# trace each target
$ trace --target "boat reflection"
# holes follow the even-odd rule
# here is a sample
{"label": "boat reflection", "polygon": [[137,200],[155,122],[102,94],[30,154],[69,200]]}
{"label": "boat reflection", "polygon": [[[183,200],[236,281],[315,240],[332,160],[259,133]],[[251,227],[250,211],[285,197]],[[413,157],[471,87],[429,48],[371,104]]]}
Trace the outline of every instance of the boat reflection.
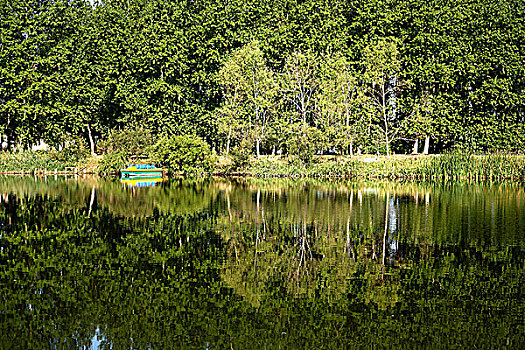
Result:
{"label": "boat reflection", "polygon": [[161,177],[154,177],[156,178],[148,177],[134,177],[130,178],[126,177],[122,177],[124,178],[121,178],[121,183],[126,186],[135,188],[140,187],[151,187],[156,186],[161,184],[165,180]]}

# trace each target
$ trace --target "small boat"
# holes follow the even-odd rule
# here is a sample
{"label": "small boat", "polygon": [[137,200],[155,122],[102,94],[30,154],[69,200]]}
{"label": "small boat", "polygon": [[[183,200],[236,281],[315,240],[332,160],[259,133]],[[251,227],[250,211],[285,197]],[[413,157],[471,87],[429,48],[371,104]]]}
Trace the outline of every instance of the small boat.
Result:
{"label": "small boat", "polygon": [[141,177],[156,178],[163,177],[165,170],[156,166],[152,164],[130,164],[121,169],[121,176],[124,178]]}

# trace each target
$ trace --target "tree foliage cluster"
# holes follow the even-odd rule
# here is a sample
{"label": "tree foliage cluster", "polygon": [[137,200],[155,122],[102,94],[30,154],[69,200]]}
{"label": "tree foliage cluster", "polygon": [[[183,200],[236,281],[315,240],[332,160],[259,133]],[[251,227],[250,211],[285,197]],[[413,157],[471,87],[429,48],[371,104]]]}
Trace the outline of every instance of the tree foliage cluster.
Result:
{"label": "tree foliage cluster", "polygon": [[457,146],[484,151],[497,150],[523,151],[525,144],[525,52],[523,45],[525,6],[524,1],[464,0],[437,4],[420,0],[394,2],[386,0],[306,1],[217,0],[179,1],[112,0],[91,3],[83,0],[32,1],[0,0],[0,134],[9,145],[29,145],[41,139],[55,146],[70,137],[83,137],[94,152],[99,141],[107,139],[113,129],[136,124],[149,129],[153,135],[196,134],[218,151],[227,155],[231,150],[259,154],[282,151],[294,153],[307,162],[310,154],[323,150],[351,153],[355,151],[411,151],[408,142],[432,138],[435,150]]}
{"label": "tree foliage cluster", "polygon": [[170,170],[178,173],[189,174],[193,174],[210,173],[213,167],[211,151],[208,144],[201,139],[186,135],[174,136],[170,138],[161,138],[150,150],[150,159],[156,163],[162,164]]}

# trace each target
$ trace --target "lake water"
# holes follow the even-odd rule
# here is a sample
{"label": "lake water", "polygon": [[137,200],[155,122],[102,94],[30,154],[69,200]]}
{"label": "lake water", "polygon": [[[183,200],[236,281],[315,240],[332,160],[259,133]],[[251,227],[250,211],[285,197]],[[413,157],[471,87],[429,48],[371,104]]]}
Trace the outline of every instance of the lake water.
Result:
{"label": "lake water", "polygon": [[0,349],[99,348],[283,349],[288,348],[525,348],[525,188],[524,184],[412,183],[234,179],[174,180],[157,184],[123,184],[117,179],[97,179],[0,177]]}

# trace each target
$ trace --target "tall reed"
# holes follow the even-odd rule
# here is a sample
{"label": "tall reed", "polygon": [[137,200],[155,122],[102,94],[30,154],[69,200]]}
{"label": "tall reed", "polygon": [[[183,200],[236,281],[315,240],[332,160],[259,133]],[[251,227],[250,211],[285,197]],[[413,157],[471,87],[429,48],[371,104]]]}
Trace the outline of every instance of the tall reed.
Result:
{"label": "tall reed", "polygon": [[452,152],[440,155],[418,156],[396,156],[391,158],[379,157],[370,162],[366,162],[364,158],[356,157],[325,158],[319,157],[306,167],[288,163],[286,160],[275,158],[262,159],[252,163],[246,170],[247,174],[262,177],[293,177],[297,176],[306,177],[339,177],[343,178],[394,179],[447,180],[458,180],[467,179],[475,181],[496,180],[525,180],[525,156],[517,155],[501,154],[476,155],[465,153]]}
{"label": "tall reed", "polygon": [[437,157],[433,157],[429,162],[422,164],[421,175],[432,179],[456,180],[463,179],[468,179],[480,181],[487,180],[521,180],[525,179],[525,156],[501,154],[476,155],[464,153],[448,153]]}
{"label": "tall reed", "polygon": [[36,169],[55,169],[62,170],[67,166],[73,166],[77,163],[67,160],[60,160],[55,158],[55,153],[41,152],[24,151],[20,152],[12,152],[0,153],[0,172],[30,172]]}

